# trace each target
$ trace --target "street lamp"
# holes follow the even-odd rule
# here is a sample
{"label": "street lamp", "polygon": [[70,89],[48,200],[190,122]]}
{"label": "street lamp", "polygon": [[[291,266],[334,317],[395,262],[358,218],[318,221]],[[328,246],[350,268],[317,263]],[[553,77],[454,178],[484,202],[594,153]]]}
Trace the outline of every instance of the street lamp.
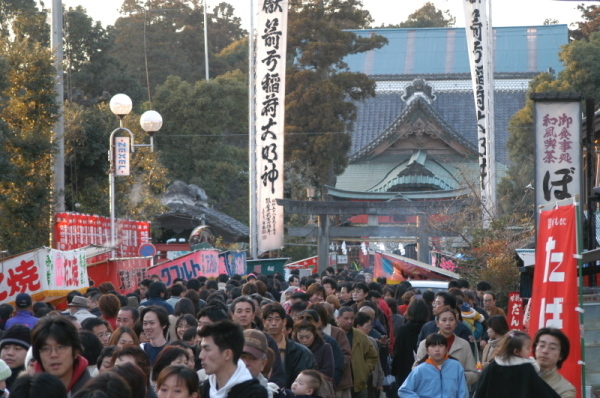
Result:
{"label": "street lamp", "polygon": [[[155,133],[162,127],[162,118],[158,112],[151,110],[146,112],[141,116],[140,121],[141,127],[150,135],[150,144],[135,144],[134,135],[130,130],[124,127],[124,117],[132,111],[132,102],[129,96],[125,94],[117,94],[111,98],[110,105],[111,111],[119,118],[120,126],[111,133],[109,140],[109,150],[108,154],[110,167],[109,172],[110,221],[112,257],[114,258],[115,254],[116,235],[115,220],[115,177],[117,173],[115,166],[115,153],[119,156],[117,163],[119,170],[118,175],[129,175],[129,149],[133,154],[136,147],[150,147],[151,152],[153,152],[154,146],[153,138]],[[121,130],[127,131],[132,144],[124,137],[120,137],[119,150],[115,151],[115,134]]]}

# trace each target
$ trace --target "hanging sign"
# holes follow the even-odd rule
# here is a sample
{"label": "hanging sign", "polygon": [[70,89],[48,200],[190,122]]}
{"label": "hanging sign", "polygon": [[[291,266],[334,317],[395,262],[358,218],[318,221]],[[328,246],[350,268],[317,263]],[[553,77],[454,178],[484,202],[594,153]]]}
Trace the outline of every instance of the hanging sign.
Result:
{"label": "hanging sign", "polygon": [[116,176],[126,176],[130,175],[130,160],[129,155],[130,137],[115,137],[115,157],[114,161],[115,173]]}
{"label": "hanging sign", "polygon": [[257,204],[258,209],[257,222],[258,254],[283,247],[284,225],[283,207],[276,205],[276,198],[283,198],[284,170],[284,122],[286,55],[287,17],[288,0],[260,0],[256,42],[256,112],[255,116],[256,124],[256,170]]}

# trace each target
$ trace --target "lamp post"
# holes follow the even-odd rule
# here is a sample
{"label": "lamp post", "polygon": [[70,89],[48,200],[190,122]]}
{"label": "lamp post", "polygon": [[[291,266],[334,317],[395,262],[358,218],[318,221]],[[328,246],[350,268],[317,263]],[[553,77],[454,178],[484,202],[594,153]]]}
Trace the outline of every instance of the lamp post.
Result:
{"label": "lamp post", "polygon": [[129,146],[131,153],[134,153],[136,147],[150,147],[151,152],[153,152],[154,146],[153,138],[155,133],[162,127],[162,118],[158,112],[151,110],[146,112],[141,116],[140,121],[141,127],[150,135],[150,144],[135,144],[134,134],[128,129],[124,127],[124,117],[131,112],[132,104],[130,97],[125,94],[117,94],[111,98],[110,105],[110,109],[119,119],[120,126],[113,131],[110,135],[109,142],[109,150],[108,154],[110,167],[109,168],[109,186],[110,208],[110,218],[111,240],[112,256],[114,259],[116,244],[115,207],[115,177],[117,174],[115,167],[115,134],[121,130],[127,131],[131,140],[131,145],[123,144],[124,148],[120,150],[123,154],[120,153],[119,164],[123,163],[123,170],[118,175],[129,175],[129,155],[127,146]]}

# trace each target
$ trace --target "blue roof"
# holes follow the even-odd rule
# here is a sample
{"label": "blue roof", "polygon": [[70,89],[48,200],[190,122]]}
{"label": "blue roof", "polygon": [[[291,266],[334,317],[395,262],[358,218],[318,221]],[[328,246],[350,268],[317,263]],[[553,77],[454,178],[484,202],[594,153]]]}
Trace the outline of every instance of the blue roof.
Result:
{"label": "blue roof", "polygon": [[[370,98],[362,102],[355,102],[357,109],[357,118],[351,131],[352,139],[352,145],[349,154],[350,158],[371,142],[386,130],[406,109],[407,105],[401,98],[403,94],[399,93],[378,93],[375,98]],[[474,145],[477,145],[477,129],[473,93],[465,91],[466,92],[436,92],[437,99],[432,102],[431,106],[439,116],[459,134]],[[501,163],[508,164],[508,152],[505,144],[508,139],[508,126],[510,118],[526,104],[526,93],[515,91],[495,91],[495,110],[496,160]]]}
{"label": "blue roof", "polygon": [[[346,57],[344,61],[348,64],[350,70],[371,75],[437,74],[470,73],[465,32],[465,28],[422,28],[418,29],[370,29],[350,31],[364,37],[375,34],[382,35],[390,41],[382,48]],[[513,73],[518,72],[543,72],[552,67],[558,74],[563,68],[558,56],[561,46],[568,43],[568,26],[564,25],[555,25],[504,27],[494,27],[495,41],[495,72]]]}

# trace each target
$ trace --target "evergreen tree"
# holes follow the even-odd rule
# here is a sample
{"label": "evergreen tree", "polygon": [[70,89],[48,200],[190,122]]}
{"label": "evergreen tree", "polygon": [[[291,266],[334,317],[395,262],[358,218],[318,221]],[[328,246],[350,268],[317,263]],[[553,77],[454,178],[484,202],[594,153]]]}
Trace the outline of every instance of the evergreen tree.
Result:
{"label": "evergreen tree", "polygon": [[[169,0],[150,0],[146,2],[134,0],[125,0],[121,9],[124,16],[117,20],[114,27],[115,47],[109,52],[121,61],[143,87],[149,87],[153,93],[157,86],[163,84],[170,75],[181,77],[185,81],[192,83],[205,78],[204,35],[204,11],[197,1]],[[207,15],[208,27],[209,60],[235,41],[244,37],[246,33],[241,27],[241,20],[233,15],[235,9],[223,1]],[[211,77],[217,76],[212,71]]]}
{"label": "evergreen tree", "polygon": [[64,27],[65,92],[68,99],[80,103],[90,105],[97,103],[101,99],[106,100],[112,95],[122,92],[128,93],[134,103],[139,103],[143,97],[143,88],[118,60],[109,53],[114,46],[114,37],[98,21],[94,22],[83,7],[79,6],[74,9],[70,8],[65,14]]}
{"label": "evergreen tree", "polygon": [[398,24],[381,25],[384,28],[417,28],[450,27],[454,25],[457,19],[450,14],[449,10],[443,11],[437,9],[433,3],[427,2],[425,5],[408,16],[407,20]]}
{"label": "evergreen tree", "polygon": [[238,71],[215,78],[207,82],[202,80],[192,85],[175,76],[169,77],[165,83],[157,88],[155,99],[156,108],[163,116],[165,123],[163,128],[164,132],[157,136],[162,162],[169,170],[169,178],[195,184],[205,190],[215,208],[243,222],[248,222],[248,169],[247,102],[247,76]]}
{"label": "evergreen tree", "polygon": [[328,183],[332,183],[334,176],[342,173],[348,162],[347,155],[351,141],[348,131],[356,117],[356,106],[352,103],[375,95],[375,82],[362,73],[349,72],[344,61],[345,56],[381,48],[388,40],[380,36],[361,37],[343,29],[368,27],[372,21],[369,12],[362,9],[362,3],[358,0],[291,0],[288,21],[288,60],[295,60],[294,64],[290,66],[286,75],[286,161],[291,163],[300,162],[305,166],[293,170],[297,172],[307,171],[315,186],[321,188]]}
{"label": "evergreen tree", "polygon": [[51,190],[52,182],[52,128],[57,110],[54,87],[54,70],[49,50],[30,38],[15,38],[11,40],[5,37],[0,42],[0,109],[0,143],[2,147],[0,151],[1,163],[6,166],[7,173],[0,173],[0,247],[13,254],[48,244],[50,215],[53,209]]}

